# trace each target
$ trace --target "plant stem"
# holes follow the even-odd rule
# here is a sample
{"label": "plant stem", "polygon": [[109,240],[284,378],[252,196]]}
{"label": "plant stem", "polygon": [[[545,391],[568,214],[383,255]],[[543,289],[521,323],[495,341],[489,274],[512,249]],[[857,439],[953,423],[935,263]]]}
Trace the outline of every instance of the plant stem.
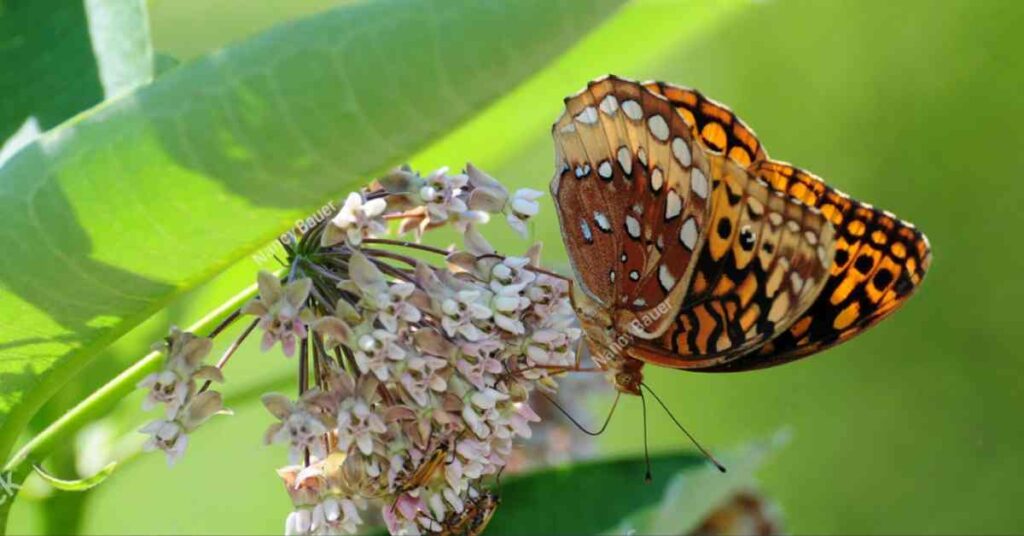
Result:
{"label": "plant stem", "polygon": [[363,243],[388,245],[411,248],[447,256],[450,252],[444,249],[413,242],[393,240],[389,239],[365,238]]}
{"label": "plant stem", "polygon": [[[252,321],[244,330],[242,334],[231,344],[218,361],[215,367],[222,370],[232,356],[246,339],[258,323],[259,319],[257,318]],[[200,393],[205,392],[211,385],[211,380],[207,380],[198,392]]]}

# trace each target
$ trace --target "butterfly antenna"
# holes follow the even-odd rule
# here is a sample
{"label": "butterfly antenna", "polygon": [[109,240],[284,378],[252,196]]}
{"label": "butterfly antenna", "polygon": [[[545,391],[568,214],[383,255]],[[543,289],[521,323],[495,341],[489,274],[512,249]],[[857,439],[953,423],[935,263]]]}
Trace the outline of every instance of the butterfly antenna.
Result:
{"label": "butterfly antenna", "polygon": [[580,423],[566,410],[559,405],[552,397],[540,390],[534,391],[539,393],[572,423],[576,427],[585,434],[592,436],[599,436],[605,431],[616,409],[621,393],[617,393],[612,406],[609,411],[601,427],[596,431],[589,430]]}
{"label": "butterfly antenna", "polygon": [[647,416],[646,401],[642,391],[639,393],[642,405],[643,427],[643,434],[644,452],[646,471],[644,479],[646,483],[650,483],[652,480],[652,473],[649,452],[647,428]]}
{"label": "butterfly antenna", "polygon": [[668,408],[664,402],[660,398],[649,386],[641,382],[641,387],[651,394],[668,415],[675,424],[689,439],[708,460],[722,473],[726,473],[727,471],[724,465],[717,461],[713,455],[707,450],[685,429]]}

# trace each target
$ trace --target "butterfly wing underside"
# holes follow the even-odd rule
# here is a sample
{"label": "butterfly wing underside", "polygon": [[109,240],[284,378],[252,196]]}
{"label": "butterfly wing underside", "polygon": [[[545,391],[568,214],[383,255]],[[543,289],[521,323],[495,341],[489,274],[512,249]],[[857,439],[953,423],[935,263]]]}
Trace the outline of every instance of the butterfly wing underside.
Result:
{"label": "butterfly wing underside", "polygon": [[913,225],[898,218],[891,213],[857,201],[827,185],[814,175],[784,163],[769,161],[759,165],[757,171],[775,190],[787,193],[820,210],[836,229],[836,250],[828,279],[814,302],[790,328],[766,344],[739,359],[708,371],[739,371],[776,366],[817,353],[860,334],[886,317],[903,305],[920,285],[931,262],[931,251],[927,237]]}
{"label": "butterfly wing underside", "polygon": [[[616,316],[615,322],[640,338],[655,338],[670,325],[674,317],[664,311],[680,307],[705,237],[706,223],[710,215],[710,171],[706,159],[693,140],[690,127],[668,102],[635,83],[610,77],[590,83],[586,89],[566,100],[566,111],[553,126],[558,172],[551,186],[571,264],[586,294]],[[651,322],[633,322],[642,317]]]}
{"label": "butterfly wing underside", "polygon": [[[566,111],[553,127],[559,171],[551,184],[565,243],[582,291],[608,313],[617,332],[637,335],[626,353],[637,359],[666,366],[712,372],[748,370],[778,365],[810,355],[858,335],[896,310],[919,287],[932,258],[927,238],[911,224],[841,193],[810,173],[771,159],[751,128],[726,107],[691,89],[659,82],[636,83],[610,76],[596,81],[566,101]],[[655,318],[650,325],[635,322],[640,318]]]}
{"label": "butterfly wing underside", "polygon": [[677,368],[703,368],[729,362],[760,346],[788,329],[815,300],[827,279],[835,247],[834,228],[819,210],[774,190],[766,181],[754,176],[734,162],[719,155],[709,155],[713,177],[712,212],[706,244],[699,257],[684,303],[673,324],[658,340],[638,343],[628,353],[633,358]]}
{"label": "butterfly wing underside", "polygon": [[816,300],[790,328],[769,342],[726,364],[701,370],[712,371],[739,371],[780,365],[813,354],[856,336],[891,314],[907,301],[920,284],[931,262],[931,252],[927,237],[913,225],[888,212],[858,201],[835,189],[813,174],[782,162],[771,160],[753,131],[727,107],[706,97],[696,90],[661,82],[648,82],[643,85],[649,90],[665,97],[692,126],[694,134],[709,153],[722,155],[766,181],[773,190],[795,198],[822,211],[836,229],[836,253],[828,278]]}

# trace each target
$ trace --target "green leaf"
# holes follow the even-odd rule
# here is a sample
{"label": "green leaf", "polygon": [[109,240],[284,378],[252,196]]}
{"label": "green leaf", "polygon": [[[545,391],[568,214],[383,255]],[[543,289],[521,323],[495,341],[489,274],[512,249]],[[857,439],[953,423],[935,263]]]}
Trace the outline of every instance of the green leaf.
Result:
{"label": "green leaf", "polygon": [[688,453],[657,456],[651,458],[653,478],[651,483],[644,483],[645,465],[643,457],[610,461],[590,462],[542,471],[506,481],[497,490],[501,499],[501,504],[487,530],[487,534],[595,534],[614,526],[631,513],[661,500],[670,477],[682,469],[696,467],[705,463],[704,458]]}
{"label": "green leaf", "polygon": [[184,61],[198,57],[212,50],[251,36],[277,23],[314,14],[355,0],[246,0],[242,2],[212,2],[208,0],[149,0],[149,7],[154,45],[158,53],[167,54]]}
{"label": "green leaf", "polygon": [[565,1],[523,0],[504,2],[394,0],[358,4],[281,26],[169,72],[154,83],[79,116],[26,147],[0,169],[0,213],[4,214],[0,267],[0,350],[0,459],[5,459],[22,428],[37,408],[107,345],[181,294],[254,251],[331,195],[340,195],[458,124],[532,73],[612,11],[618,0]]}
{"label": "green leaf", "polygon": [[84,0],[88,17],[92,47],[106,98],[115,97],[150,81],[154,73],[154,56],[149,33],[148,16],[145,0]]}
{"label": "green leaf", "polygon": [[111,462],[95,474],[86,478],[70,480],[57,477],[48,472],[38,464],[33,466],[36,473],[46,482],[56,489],[69,492],[80,492],[88,490],[103,482],[108,477],[112,474],[117,465],[117,462]]}
{"label": "green leaf", "polygon": [[144,0],[99,0],[77,1],[56,0],[4,1],[0,7],[0,66],[6,82],[0,85],[0,142],[7,139],[32,117],[43,130],[53,127],[75,114],[102,101],[105,87],[113,89],[132,87],[147,80],[153,74]]}
{"label": "green leaf", "polygon": [[750,488],[756,484],[755,472],[761,467],[767,456],[786,443],[788,434],[780,432],[772,440],[749,445],[722,456],[721,460],[728,469],[725,475],[710,465],[696,466],[682,471],[671,478],[660,501],[634,513],[615,526],[609,534],[689,534],[716,508],[723,504],[739,491]]}

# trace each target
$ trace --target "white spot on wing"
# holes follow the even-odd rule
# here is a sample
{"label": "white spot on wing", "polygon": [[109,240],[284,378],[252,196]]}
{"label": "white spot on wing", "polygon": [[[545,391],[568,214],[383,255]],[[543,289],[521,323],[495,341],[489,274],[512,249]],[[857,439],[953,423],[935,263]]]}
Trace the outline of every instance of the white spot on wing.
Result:
{"label": "white spot on wing", "polygon": [[664,183],[664,175],[659,167],[655,167],[652,173],[651,178],[651,183],[652,189],[656,192],[660,191]]}
{"label": "white spot on wing", "polygon": [[613,170],[611,165],[609,161],[606,160],[601,162],[598,169],[598,173],[602,178],[607,179],[612,179]]}
{"label": "white spot on wing", "polygon": [[682,201],[678,194],[674,190],[670,190],[666,199],[666,205],[665,220],[668,221],[676,217],[681,213],[682,205]]}
{"label": "white spot on wing", "polygon": [[630,280],[634,281],[638,281],[640,279],[640,275],[638,271],[637,270],[634,270],[630,271],[629,276]]}
{"label": "white spot on wing", "polygon": [[685,247],[691,251],[693,251],[697,241],[698,235],[696,223],[693,217],[689,217],[683,224],[680,230],[680,236],[679,234],[680,241]]}
{"label": "white spot on wing", "polygon": [[618,150],[617,155],[618,161],[623,170],[625,174],[629,175],[632,171],[632,155],[629,150],[626,146],[621,146]]}
{"label": "white spot on wing", "polygon": [[576,120],[584,124],[593,124],[597,122],[598,118],[598,114],[596,108],[592,106],[588,106],[575,116]]}
{"label": "white spot on wing", "polygon": [[593,242],[593,235],[591,229],[589,225],[586,221],[581,219],[580,221],[581,229],[584,238],[586,242],[591,243]]}
{"label": "white spot on wing", "polygon": [[628,215],[625,220],[627,232],[629,236],[635,239],[639,239],[641,234],[641,227],[639,222],[636,218],[631,215]]}
{"label": "white spot on wing", "polygon": [[666,141],[669,136],[669,128],[664,118],[660,115],[652,115],[648,120],[648,127],[652,135],[660,141]]}
{"label": "white spot on wing", "polygon": [[600,102],[600,109],[608,115],[612,115],[618,110],[619,106],[618,101],[614,95],[608,95]]}
{"label": "white spot on wing", "polygon": [[594,211],[594,219],[599,228],[603,231],[607,232],[611,232],[611,225],[609,220],[606,215],[600,212]]}
{"label": "white spot on wing", "polygon": [[747,206],[749,210],[754,216],[759,217],[763,216],[764,212],[764,205],[756,198],[751,197],[747,199]]}
{"label": "white spot on wing", "polygon": [[638,102],[634,100],[627,100],[622,103],[622,109],[626,116],[635,121],[637,121],[641,119],[643,115],[642,109]]}
{"label": "white spot on wing", "polygon": [[691,188],[697,195],[703,199],[707,199],[708,195],[708,184],[707,179],[703,172],[698,168],[693,168],[691,171]]}
{"label": "white spot on wing", "polygon": [[663,262],[659,267],[659,271],[658,276],[660,285],[665,292],[669,292],[676,284],[676,279],[670,272],[667,266]]}
{"label": "white spot on wing", "polygon": [[688,168],[692,163],[692,156],[688,144],[680,137],[675,137],[672,142],[671,147],[673,154],[682,166]]}

